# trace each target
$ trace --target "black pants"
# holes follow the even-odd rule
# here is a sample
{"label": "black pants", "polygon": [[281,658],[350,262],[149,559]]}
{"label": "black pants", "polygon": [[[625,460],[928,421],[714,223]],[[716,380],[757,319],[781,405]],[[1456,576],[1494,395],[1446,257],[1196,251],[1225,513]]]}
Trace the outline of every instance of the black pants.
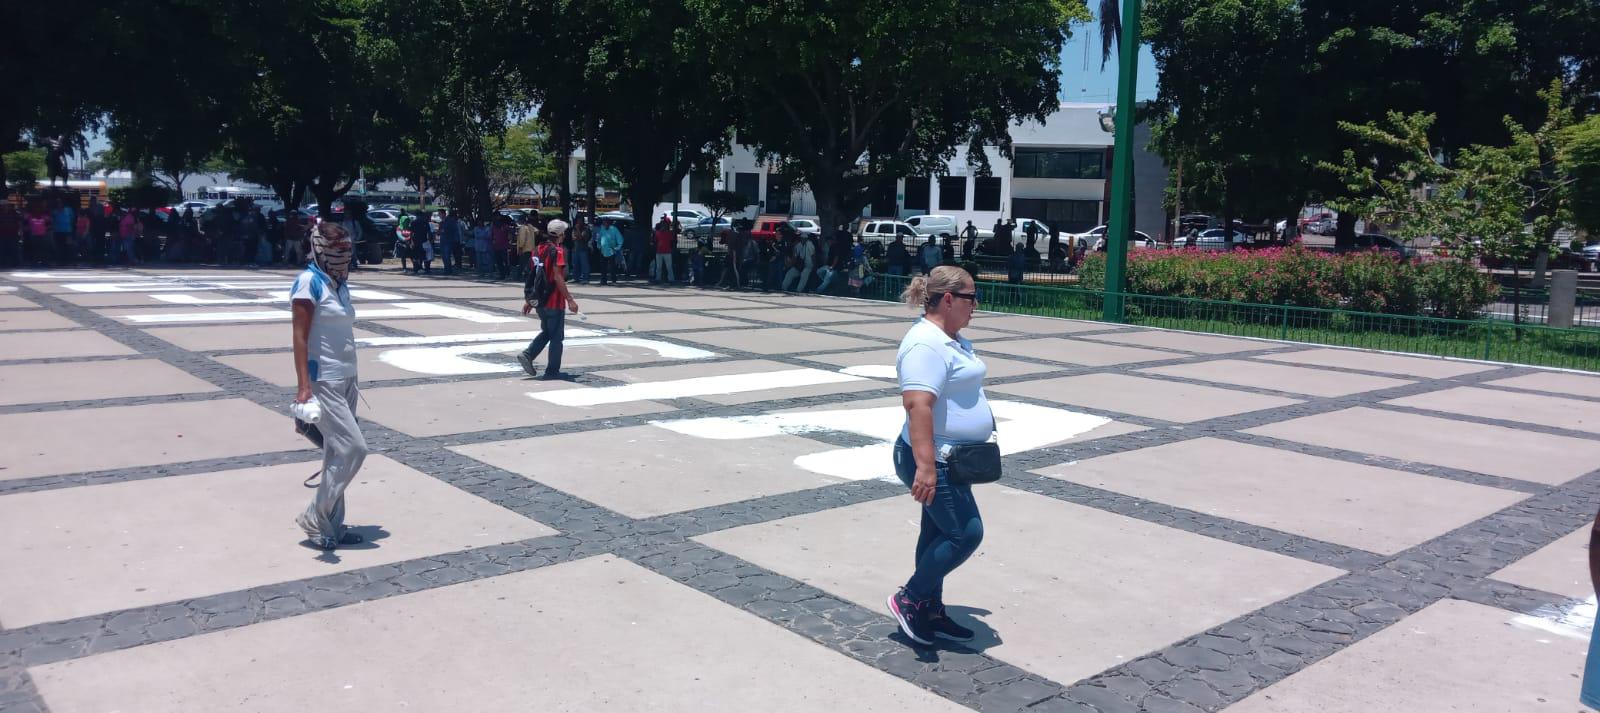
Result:
{"label": "black pants", "polygon": [[609,282],[616,282],[614,275],[615,267],[619,257],[618,255],[606,256],[602,254],[598,260],[600,271],[600,284],[606,284]]}
{"label": "black pants", "polygon": [[549,345],[550,353],[545,374],[559,374],[563,350],[565,309],[541,307],[536,307],[542,330],[530,343],[525,353],[531,361],[537,359],[546,346]]}

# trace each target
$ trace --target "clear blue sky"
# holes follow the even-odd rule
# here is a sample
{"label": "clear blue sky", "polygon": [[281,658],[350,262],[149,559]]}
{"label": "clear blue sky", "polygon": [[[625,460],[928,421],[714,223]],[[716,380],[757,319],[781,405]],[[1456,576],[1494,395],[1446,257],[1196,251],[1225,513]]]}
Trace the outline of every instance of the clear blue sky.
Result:
{"label": "clear blue sky", "polygon": [[[1077,26],[1063,49],[1061,67],[1062,101],[1079,102],[1111,103],[1115,101],[1118,70],[1115,54],[1101,72],[1101,42],[1097,19],[1084,25]],[[1139,101],[1155,99],[1158,83],[1154,62],[1147,46],[1141,50],[1136,97]],[[1091,13],[1098,14],[1098,3],[1090,2]]]}

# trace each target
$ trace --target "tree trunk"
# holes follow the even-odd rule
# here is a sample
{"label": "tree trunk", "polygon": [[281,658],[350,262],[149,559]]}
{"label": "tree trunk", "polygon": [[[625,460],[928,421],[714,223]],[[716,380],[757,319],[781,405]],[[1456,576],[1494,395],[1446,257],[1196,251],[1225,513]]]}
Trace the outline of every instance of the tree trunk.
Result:
{"label": "tree trunk", "polygon": [[1337,218],[1335,246],[1336,251],[1345,251],[1355,248],[1355,230],[1356,216],[1346,212],[1340,212]]}
{"label": "tree trunk", "polygon": [[597,153],[594,139],[595,123],[595,118],[590,116],[585,128],[585,161],[587,165],[586,198],[587,211],[591,222],[593,217],[598,213],[596,200],[597,184]]}

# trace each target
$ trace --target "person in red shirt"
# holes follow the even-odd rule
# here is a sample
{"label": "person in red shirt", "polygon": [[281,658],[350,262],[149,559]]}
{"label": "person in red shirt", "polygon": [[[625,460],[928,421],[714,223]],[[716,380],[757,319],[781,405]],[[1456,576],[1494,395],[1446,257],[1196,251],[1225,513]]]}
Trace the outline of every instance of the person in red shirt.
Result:
{"label": "person in red shirt", "polygon": [[675,281],[673,265],[673,260],[676,241],[676,236],[666,215],[656,224],[653,237],[655,249],[655,260],[652,266],[652,282],[665,281],[669,283]]}
{"label": "person in red shirt", "polygon": [[[536,309],[540,322],[540,332],[518,356],[519,363],[527,374],[545,380],[570,378],[559,370],[563,351],[565,313],[569,310],[573,313],[579,313],[579,305],[569,292],[566,281],[567,257],[559,242],[569,226],[563,220],[551,220],[545,230],[538,233],[534,259],[544,266],[544,285],[539,284],[538,276],[541,272],[531,266],[524,284],[525,301],[522,312],[525,316]],[[551,350],[544,375],[539,376],[533,363],[548,345]],[[541,288],[545,294],[538,294]]]}

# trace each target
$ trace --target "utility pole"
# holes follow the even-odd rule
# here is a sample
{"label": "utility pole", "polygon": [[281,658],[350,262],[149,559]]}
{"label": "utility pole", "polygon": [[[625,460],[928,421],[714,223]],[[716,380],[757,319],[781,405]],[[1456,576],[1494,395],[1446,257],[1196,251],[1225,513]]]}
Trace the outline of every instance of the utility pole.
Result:
{"label": "utility pole", "polygon": [[1122,34],[1118,41],[1119,61],[1118,97],[1116,111],[1111,213],[1107,233],[1107,263],[1103,319],[1110,322],[1121,322],[1125,319],[1123,294],[1126,284],[1126,268],[1127,250],[1132,235],[1133,147],[1133,130],[1136,122],[1135,101],[1137,62],[1141,44],[1141,0],[1122,0]]}

